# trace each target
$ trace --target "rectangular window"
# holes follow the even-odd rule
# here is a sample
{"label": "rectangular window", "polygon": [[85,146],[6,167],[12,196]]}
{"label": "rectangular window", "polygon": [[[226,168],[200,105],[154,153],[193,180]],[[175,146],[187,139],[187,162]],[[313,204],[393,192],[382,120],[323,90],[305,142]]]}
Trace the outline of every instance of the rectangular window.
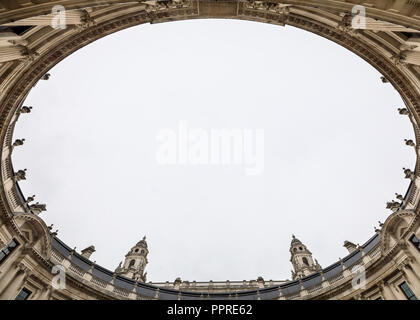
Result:
{"label": "rectangular window", "polygon": [[29,290],[25,288],[23,288],[16,297],[15,300],[27,300],[30,295],[32,292]]}
{"label": "rectangular window", "polygon": [[410,239],[411,243],[420,251],[420,239],[415,235],[413,235]]}
{"label": "rectangular window", "polygon": [[8,255],[10,255],[19,244],[16,240],[12,239],[7,245],[0,250],[0,263],[1,263],[6,259]]}
{"label": "rectangular window", "polygon": [[418,300],[417,298],[406,282],[404,282],[399,286],[408,300]]}

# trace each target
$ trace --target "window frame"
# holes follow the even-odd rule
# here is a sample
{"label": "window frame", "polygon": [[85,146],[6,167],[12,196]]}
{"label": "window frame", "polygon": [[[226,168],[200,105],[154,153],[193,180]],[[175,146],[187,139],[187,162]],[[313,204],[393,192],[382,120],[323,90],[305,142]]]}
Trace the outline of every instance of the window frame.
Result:
{"label": "window frame", "polygon": [[[33,292],[25,287],[23,287],[16,296],[15,299],[16,300],[21,301],[28,300],[29,296],[30,297],[32,293]],[[22,293],[26,294],[27,295],[22,297],[24,298],[19,298],[18,300],[18,297],[20,297]]]}
{"label": "window frame", "polygon": [[0,265],[13,253],[20,244],[19,243],[14,237],[13,239],[8,242],[4,247],[0,249],[0,253],[3,255],[0,258]]}
{"label": "window frame", "polygon": [[[411,239],[409,239],[412,245],[420,252],[420,238],[417,237],[416,234],[414,234],[409,238]],[[416,241],[413,239],[416,239],[417,244],[413,241]]]}
{"label": "window frame", "polygon": [[403,293],[407,300],[418,300],[417,296],[415,294],[410,287],[406,281],[402,281],[398,286]]}

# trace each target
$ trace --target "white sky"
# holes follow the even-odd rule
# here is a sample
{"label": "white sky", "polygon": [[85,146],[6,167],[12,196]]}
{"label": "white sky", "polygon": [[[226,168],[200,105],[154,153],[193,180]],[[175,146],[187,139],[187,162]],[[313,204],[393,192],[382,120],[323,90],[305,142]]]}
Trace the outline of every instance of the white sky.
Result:
{"label": "white sky", "polygon": [[[387,218],[385,202],[392,200],[395,191],[404,195],[409,183],[403,177],[402,166],[413,168],[415,161],[414,150],[405,145],[403,139],[414,137],[408,118],[399,115],[396,109],[404,104],[391,85],[382,83],[378,72],[356,55],[327,40],[295,28],[232,20],[193,20],[135,27],[104,38],[77,52],[54,68],[50,81],[41,81],[32,91],[25,104],[34,106],[33,113],[20,117],[14,138],[26,138],[25,145],[14,150],[14,170],[28,168],[27,179],[19,184],[26,196],[36,194],[36,201],[47,204],[48,211],[41,216],[59,229],[59,237],[69,245],[80,250],[92,244],[98,249],[91,259],[113,271],[132,246],[146,234],[149,246],[148,281],[172,281],[178,276],[185,280],[245,280],[262,276],[266,279],[290,279],[289,244],[293,233],[305,243],[324,268],[346,254],[344,239],[362,244],[374,234],[373,226]],[[232,128],[265,129],[265,169],[261,176],[246,176],[242,167],[200,166],[161,166],[155,160],[157,132],[163,128],[177,128],[180,120],[186,120],[191,128]]]}

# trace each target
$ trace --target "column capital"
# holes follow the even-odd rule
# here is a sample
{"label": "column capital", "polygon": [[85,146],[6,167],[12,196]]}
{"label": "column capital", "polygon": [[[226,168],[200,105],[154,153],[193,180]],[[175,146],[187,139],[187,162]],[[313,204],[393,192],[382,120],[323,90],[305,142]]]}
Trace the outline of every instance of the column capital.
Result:
{"label": "column capital", "polygon": [[409,257],[407,257],[397,265],[397,269],[401,271],[405,271],[403,270],[406,269],[410,268],[410,265],[413,261],[413,259]]}
{"label": "column capital", "polygon": [[384,291],[385,281],[383,280],[381,280],[377,282],[377,285],[381,293]]}
{"label": "column capital", "polygon": [[20,262],[16,262],[15,265],[19,272],[29,273],[31,271],[29,267],[24,264],[23,262],[19,261]]}
{"label": "column capital", "polygon": [[363,294],[359,293],[355,295],[354,298],[356,300],[362,300],[362,295]]}

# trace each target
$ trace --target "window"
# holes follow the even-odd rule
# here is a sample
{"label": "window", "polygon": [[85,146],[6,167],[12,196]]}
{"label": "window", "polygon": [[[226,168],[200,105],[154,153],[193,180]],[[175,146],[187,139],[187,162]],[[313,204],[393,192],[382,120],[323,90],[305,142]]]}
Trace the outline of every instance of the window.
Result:
{"label": "window", "polygon": [[309,266],[309,263],[306,257],[303,257],[302,259],[303,263],[307,266]]}
{"label": "window", "polygon": [[27,300],[30,295],[32,292],[29,290],[25,288],[23,288],[16,297],[15,300]]}
{"label": "window", "polygon": [[16,240],[12,239],[5,247],[0,250],[0,263],[1,263],[6,259],[8,255],[10,255],[19,244]]}
{"label": "window", "polygon": [[22,35],[26,32],[32,28],[34,27],[32,26],[1,26],[0,28],[0,32],[11,32],[16,33],[16,34],[21,36]]}
{"label": "window", "polygon": [[131,260],[129,264],[129,268],[130,267],[134,266],[135,262],[135,260]]}
{"label": "window", "polygon": [[418,300],[417,298],[406,282],[404,282],[399,286],[408,300]]}
{"label": "window", "polygon": [[420,239],[415,235],[413,235],[410,239],[411,243],[420,251]]}

